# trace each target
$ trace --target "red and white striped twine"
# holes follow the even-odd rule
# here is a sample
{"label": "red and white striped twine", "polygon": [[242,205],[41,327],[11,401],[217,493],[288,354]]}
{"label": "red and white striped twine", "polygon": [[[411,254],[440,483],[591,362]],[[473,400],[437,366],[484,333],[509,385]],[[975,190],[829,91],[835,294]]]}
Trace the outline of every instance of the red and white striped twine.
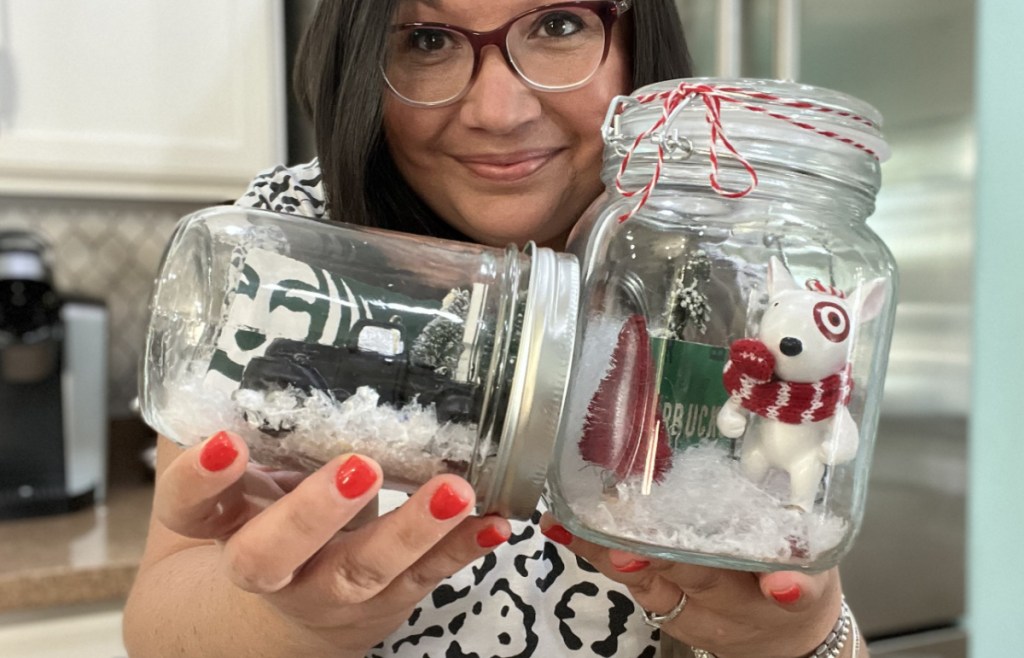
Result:
{"label": "red and white striped twine", "polygon": [[834,296],[843,299],[847,298],[845,292],[833,286],[822,283],[819,279],[810,279],[805,282],[806,288],[811,291],[817,292],[828,295]]}
{"label": "red and white striped twine", "polygon": [[[712,166],[710,185],[720,195],[727,198],[741,198],[753,191],[759,182],[756,170],[738,151],[728,138],[721,120],[722,102],[735,103],[744,109],[782,121],[804,130],[833,139],[863,151],[877,160],[880,156],[866,145],[834,131],[822,129],[814,125],[745,101],[750,100],[766,101],[780,106],[842,117],[875,130],[879,127],[869,119],[849,112],[804,101],[786,99],[771,94],[736,87],[682,82],[673,89],[634,97],[639,104],[662,101],[662,114],[652,126],[638,135],[622,159],[615,181],[617,191],[626,198],[640,197],[632,209],[618,218],[620,222],[627,220],[644,206],[661,176],[666,151],[660,139],[657,145],[657,158],[651,178],[641,188],[629,190],[623,187],[622,178],[634,153],[642,142],[668,123],[675,110],[683,103],[694,97],[699,97],[705,107],[705,118],[710,127],[709,159]],[[750,181],[746,188],[738,191],[728,191],[719,182],[720,163],[719,154],[721,146],[738,161],[749,175]]]}

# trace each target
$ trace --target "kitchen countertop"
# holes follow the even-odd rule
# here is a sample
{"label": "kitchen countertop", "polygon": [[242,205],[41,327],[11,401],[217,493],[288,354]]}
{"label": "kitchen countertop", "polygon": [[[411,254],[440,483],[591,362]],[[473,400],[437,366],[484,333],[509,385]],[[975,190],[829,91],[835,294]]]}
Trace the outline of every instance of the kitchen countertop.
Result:
{"label": "kitchen countertop", "polygon": [[111,488],[104,504],[67,514],[0,521],[0,612],[22,609],[124,599],[128,593],[144,548],[152,495],[152,485],[147,483],[117,485]]}

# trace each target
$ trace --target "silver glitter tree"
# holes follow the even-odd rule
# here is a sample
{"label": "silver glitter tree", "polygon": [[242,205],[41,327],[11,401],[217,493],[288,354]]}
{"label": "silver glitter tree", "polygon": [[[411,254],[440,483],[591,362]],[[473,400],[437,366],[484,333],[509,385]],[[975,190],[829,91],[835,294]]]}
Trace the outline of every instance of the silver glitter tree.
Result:
{"label": "silver glitter tree", "polygon": [[470,303],[470,292],[465,289],[452,289],[444,298],[441,309],[437,316],[429,322],[414,340],[410,350],[410,359],[413,364],[432,368],[439,373],[446,374],[453,372],[463,349],[463,336],[465,320],[468,314]]}
{"label": "silver glitter tree", "polygon": [[707,329],[707,324],[710,319],[710,306],[707,295],[703,290],[710,277],[711,262],[703,250],[698,250],[693,253],[684,266],[676,272],[669,297],[669,330],[676,339],[685,340],[684,331],[691,326],[698,334],[704,334]]}

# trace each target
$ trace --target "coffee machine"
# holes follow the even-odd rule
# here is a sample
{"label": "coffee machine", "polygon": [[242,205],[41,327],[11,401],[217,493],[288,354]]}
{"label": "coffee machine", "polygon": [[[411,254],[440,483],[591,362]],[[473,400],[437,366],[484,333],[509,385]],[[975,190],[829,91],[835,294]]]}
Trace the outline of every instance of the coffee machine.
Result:
{"label": "coffee machine", "polygon": [[107,311],[101,302],[63,298],[52,285],[52,253],[46,241],[28,231],[0,231],[0,519],[60,513],[84,508],[104,498],[107,466]]}

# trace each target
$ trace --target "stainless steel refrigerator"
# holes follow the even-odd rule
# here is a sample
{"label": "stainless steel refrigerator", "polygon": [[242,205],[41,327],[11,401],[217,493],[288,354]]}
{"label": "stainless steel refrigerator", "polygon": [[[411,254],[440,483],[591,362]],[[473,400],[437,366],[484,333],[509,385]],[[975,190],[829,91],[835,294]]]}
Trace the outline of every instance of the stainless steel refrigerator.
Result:
{"label": "stainless steel refrigerator", "polygon": [[962,658],[968,654],[963,620],[965,604],[965,508],[973,220],[974,152],[973,108],[975,0],[678,0],[699,74],[786,78],[843,91],[870,102],[882,112],[894,157],[883,166],[883,183],[875,215],[867,221],[887,242],[897,258],[901,277],[896,325],[863,528],[841,569],[845,589],[874,655],[908,658]]}

